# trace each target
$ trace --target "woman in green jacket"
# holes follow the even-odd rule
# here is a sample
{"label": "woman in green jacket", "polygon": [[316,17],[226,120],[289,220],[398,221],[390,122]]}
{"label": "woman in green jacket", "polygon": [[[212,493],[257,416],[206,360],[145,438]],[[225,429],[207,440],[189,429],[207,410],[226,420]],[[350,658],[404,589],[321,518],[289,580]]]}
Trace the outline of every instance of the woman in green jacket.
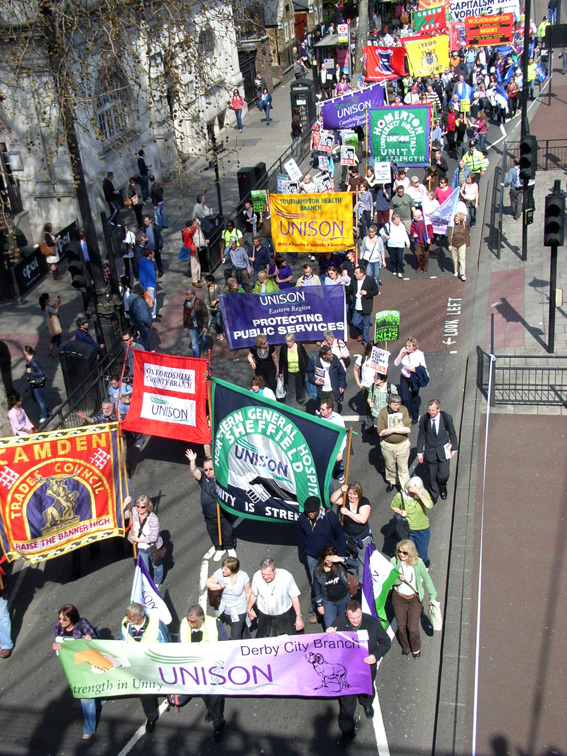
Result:
{"label": "woman in green jacket", "polygon": [[279,290],[279,287],[276,282],[268,278],[266,271],[260,271],[258,274],[258,278],[256,283],[253,289],[253,293],[271,293]]}
{"label": "woman in green jacket", "polygon": [[436,599],[437,593],[423,561],[419,558],[414,542],[407,539],[399,542],[396,549],[396,556],[392,557],[390,561],[400,574],[394,586],[391,596],[392,603],[398,628],[397,633],[398,640],[402,648],[402,655],[408,657],[411,650],[413,658],[417,660],[421,655],[421,642],[419,626],[425,587],[428,591],[430,604]]}

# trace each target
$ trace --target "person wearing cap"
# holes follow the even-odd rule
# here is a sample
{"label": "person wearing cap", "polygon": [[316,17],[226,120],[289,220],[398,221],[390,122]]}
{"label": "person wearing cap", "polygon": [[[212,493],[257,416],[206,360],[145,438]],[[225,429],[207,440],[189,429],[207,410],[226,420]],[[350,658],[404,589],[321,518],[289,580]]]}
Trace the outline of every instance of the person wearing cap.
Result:
{"label": "person wearing cap", "polygon": [[76,320],[77,329],[74,336],[76,341],[80,341],[94,347],[99,352],[104,348],[104,344],[99,344],[92,338],[88,332],[89,322],[86,317],[78,317]]}
{"label": "person wearing cap", "polygon": [[346,553],[346,539],[338,515],[331,509],[325,509],[317,496],[310,496],[304,501],[303,510],[298,519],[298,536],[300,559],[305,558],[307,574],[311,587],[311,597],[313,616],[309,619],[310,624],[317,624],[320,618],[317,608],[322,602],[320,583],[314,577],[314,572],[319,558],[325,546],[334,546],[340,556],[344,557]]}
{"label": "person wearing cap", "polygon": [[474,177],[476,182],[480,184],[480,178],[485,172],[488,165],[488,161],[480,150],[476,149],[476,140],[471,140],[469,144],[469,148],[462,158],[465,166],[470,170]]}
{"label": "person wearing cap", "polygon": [[153,321],[151,309],[143,296],[144,292],[144,288],[139,282],[133,286],[132,292],[128,298],[128,303],[130,322],[138,331],[138,341],[147,352],[149,349],[150,329]]}

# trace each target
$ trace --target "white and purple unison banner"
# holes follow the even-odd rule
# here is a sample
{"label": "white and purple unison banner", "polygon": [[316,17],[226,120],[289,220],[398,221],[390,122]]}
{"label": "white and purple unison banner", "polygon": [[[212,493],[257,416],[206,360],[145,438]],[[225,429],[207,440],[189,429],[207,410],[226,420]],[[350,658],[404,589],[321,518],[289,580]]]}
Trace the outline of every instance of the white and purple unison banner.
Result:
{"label": "white and purple unison banner", "polygon": [[325,129],[343,129],[366,125],[367,119],[367,111],[384,105],[384,89],[379,83],[361,90],[357,90],[351,93],[325,101],[322,105],[323,124]]}
{"label": "white and purple unison banner", "polygon": [[272,345],[285,343],[285,336],[288,332],[295,333],[296,342],[324,341],[324,331],[331,330],[337,337],[346,341],[347,336],[346,305],[344,287],[340,285],[328,286],[321,285],[291,288],[264,294],[246,293],[223,294],[220,298],[220,305],[230,350],[253,346],[257,335],[265,334]]}
{"label": "white and purple unison banner", "polygon": [[363,660],[368,654],[368,635],[366,631],[311,634],[260,639],[217,642],[150,644],[95,640],[91,641],[77,640],[64,644],[58,655],[75,698],[85,698],[148,694],[166,696],[173,694],[193,695],[334,697],[345,695],[371,694],[372,690],[371,669]]}

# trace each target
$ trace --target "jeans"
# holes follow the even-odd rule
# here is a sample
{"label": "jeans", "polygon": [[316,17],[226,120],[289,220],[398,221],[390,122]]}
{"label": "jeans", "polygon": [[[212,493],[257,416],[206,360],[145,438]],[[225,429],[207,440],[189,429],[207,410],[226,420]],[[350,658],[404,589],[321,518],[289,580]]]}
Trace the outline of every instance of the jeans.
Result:
{"label": "jeans", "polygon": [[140,184],[142,192],[142,198],[144,202],[149,202],[149,174],[144,175],[140,175]]}
{"label": "jeans", "polygon": [[402,399],[402,403],[407,409],[413,423],[417,423],[419,419],[419,410],[421,402],[419,391],[414,392],[411,387],[410,379],[401,374],[400,379],[400,395]]}
{"label": "jeans", "polygon": [[146,351],[149,351],[150,347],[149,343],[150,339],[150,327],[143,325],[136,326],[138,333],[138,337],[137,341],[143,346]]}
{"label": "jeans", "polygon": [[48,411],[44,396],[44,387],[30,387],[31,394],[33,400],[37,403],[40,409],[40,422],[46,419],[48,415]]}
{"label": "jeans", "polygon": [[287,392],[286,394],[285,403],[293,408],[296,404],[303,404],[305,400],[305,394],[304,383],[300,373],[299,372],[295,373],[288,372]]}
{"label": "jeans", "polygon": [[235,109],[235,114],[237,123],[237,127],[239,131],[242,131],[242,110],[240,107],[239,109]]}
{"label": "jeans", "polygon": [[477,141],[478,145],[477,145],[479,150],[484,153],[486,150],[487,133],[482,133],[477,135]]}
{"label": "jeans", "polygon": [[266,114],[266,121],[268,125],[270,122],[270,114],[271,106],[268,104],[266,104],[264,108],[264,110]]}
{"label": "jeans", "polygon": [[351,321],[351,325],[357,330],[362,333],[362,345],[365,346],[369,341],[369,330],[371,314],[365,315],[359,310],[354,310]]}
{"label": "jeans", "polygon": [[381,286],[380,285],[380,276],[381,262],[380,261],[376,262],[366,262],[366,271],[367,275],[372,276],[376,283],[377,287]]}
{"label": "jeans", "polygon": [[208,346],[207,333],[203,332],[199,333],[196,328],[188,328],[188,334],[190,338],[192,351],[195,358],[199,358],[201,354],[201,351],[205,352],[208,350]]}
{"label": "jeans", "polygon": [[317,613],[317,600],[321,598],[321,587],[319,582],[315,577],[314,573],[318,562],[318,558],[306,555],[309,576],[311,587],[311,596],[312,610],[317,617],[321,616]]}
{"label": "jeans", "polygon": [[302,136],[298,136],[293,139],[292,146],[292,153],[295,158],[299,158],[301,151],[302,140]]}
{"label": "jeans", "polygon": [[83,712],[84,724],[83,730],[85,734],[91,735],[95,733],[96,727],[96,710],[104,705],[105,701],[101,699],[81,699],[81,704]]}
{"label": "jeans", "polygon": [[164,575],[164,571],[163,562],[158,565],[152,565],[150,553],[150,549],[145,549],[139,548],[138,552],[148,571],[150,574],[153,566],[153,580],[156,585],[161,585],[163,581]]}
{"label": "jeans", "polygon": [[428,548],[431,532],[429,526],[426,529],[415,531],[410,530],[409,539],[415,543],[418,555],[424,562],[427,562],[429,558],[428,553]]}
{"label": "jeans", "polygon": [[366,237],[370,223],[370,212],[367,210],[363,210],[359,219],[359,238],[363,239]]}
{"label": "jeans", "polygon": [[108,219],[109,223],[113,224],[116,219],[121,208],[121,206],[118,201],[112,200],[108,203],[111,213]]}
{"label": "jeans", "polygon": [[324,609],[323,622],[325,629],[331,626],[335,619],[346,612],[346,606],[351,596],[347,596],[342,601],[332,602],[322,599],[322,604]]}
{"label": "jeans", "polygon": [[219,335],[223,333],[223,327],[222,314],[220,310],[215,313],[211,313],[212,324],[214,328],[216,333]]}
{"label": "jeans", "polygon": [[13,649],[13,643],[11,639],[11,625],[8,607],[8,603],[6,599],[0,597],[0,646],[2,650],[7,649]]}
{"label": "jeans", "polygon": [[395,274],[401,273],[402,275],[404,272],[404,247],[395,247],[388,245],[388,249],[390,254],[390,258],[392,263],[392,269]]}
{"label": "jeans", "polygon": [[155,207],[154,212],[154,219],[157,226],[160,230],[168,227],[168,220],[166,215],[164,211],[164,200]]}

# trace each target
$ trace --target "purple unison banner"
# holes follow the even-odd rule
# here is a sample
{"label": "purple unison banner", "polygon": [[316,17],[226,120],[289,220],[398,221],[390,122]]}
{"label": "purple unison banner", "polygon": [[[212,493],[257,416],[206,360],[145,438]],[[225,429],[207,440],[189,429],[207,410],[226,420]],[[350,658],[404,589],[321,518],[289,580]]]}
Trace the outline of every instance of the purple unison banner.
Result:
{"label": "purple unison banner", "polygon": [[367,111],[384,105],[384,89],[379,83],[361,90],[357,90],[351,93],[326,101],[322,105],[323,123],[325,129],[343,129],[366,125]]}
{"label": "purple unison banner", "polygon": [[167,696],[174,694],[194,695],[335,697],[342,695],[370,694],[372,690],[370,666],[363,661],[368,654],[366,633],[337,632],[259,639],[218,642],[150,644],[95,640],[70,640],[62,644],[59,656],[74,697],[86,698],[148,694]]}
{"label": "purple unison banner", "polygon": [[270,344],[284,344],[287,332],[295,333],[297,342],[324,341],[325,330],[332,330],[337,338],[346,339],[346,303],[344,289],[341,285],[327,286],[323,285],[291,288],[264,294],[244,293],[225,294],[220,296],[220,305],[230,350],[253,346],[257,335],[264,334],[269,338]]}

